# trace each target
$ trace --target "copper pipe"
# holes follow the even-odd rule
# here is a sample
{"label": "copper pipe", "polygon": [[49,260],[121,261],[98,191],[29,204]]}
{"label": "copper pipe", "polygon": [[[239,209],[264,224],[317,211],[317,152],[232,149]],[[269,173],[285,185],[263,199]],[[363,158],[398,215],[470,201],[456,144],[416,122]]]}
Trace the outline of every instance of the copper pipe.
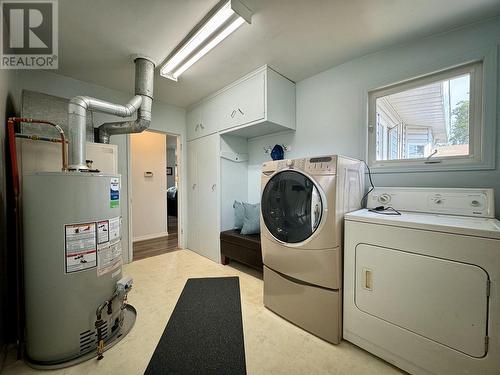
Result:
{"label": "copper pipe", "polygon": [[[37,141],[42,141],[56,143],[61,143],[61,139],[59,138],[49,137],[32,134],[15,133],[15,137],[18,138],[27,139]],[[68,141],[65,142],[68,144]]]}
{"label": "copper pipe", "polygon": [[51,122],[45,120],[41,120],[29,118],[11,117],[13,118],[9,118],[9,122],[12,121],[12,122],[21,123],[19,122],[32,123],[45,124],[53,126],[59,132],[62,145],[62,171],[68,171],[67,150],[67,145],[64,131],[60,126]]}

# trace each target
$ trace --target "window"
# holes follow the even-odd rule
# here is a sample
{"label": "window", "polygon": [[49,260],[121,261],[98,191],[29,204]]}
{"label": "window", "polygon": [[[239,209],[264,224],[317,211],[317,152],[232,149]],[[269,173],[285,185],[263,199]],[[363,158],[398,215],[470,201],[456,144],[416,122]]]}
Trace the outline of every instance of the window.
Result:
{"label": "window", "polygon": [[445,165],[461,165],[481,162],[483,125],[482,120],[482,62],[476,62],[369,92],[369,163],[376,168],[399,167],[425,169],[438,164]]}
{"label": "window", "polygon": [[412,159],[417,158],[421,158],[425,157],[425,149],[426,145],[424,144],[413,144],[413,143],[408,145],[408,158]]}

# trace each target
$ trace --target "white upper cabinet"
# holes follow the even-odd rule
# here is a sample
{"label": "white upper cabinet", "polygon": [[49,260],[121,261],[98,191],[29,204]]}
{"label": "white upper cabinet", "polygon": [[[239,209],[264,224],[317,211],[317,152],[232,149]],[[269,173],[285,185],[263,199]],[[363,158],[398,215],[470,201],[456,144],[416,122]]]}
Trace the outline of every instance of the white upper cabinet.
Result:
{"label": "white upper cabinet", "polygon": [[295,84],[267,66],[263,66],[190,108],[187,113],[188,140],[194,139],[218,132],[227,133],[249,138],[295,128]]}
{"label": "white upper cabinet", "polygon": [[224,111],[221,115],[220,130],[223,130],[250,123],[264,120],[265,116],[265,86],[266,72],[262,71],[242,81],[241,81],[231,88],[219,95],[223,98],[224,106]]}
{"label": "white upper cabinet", "polygon": [[187,112],[186,116],[187,134],[187,139],[189,140],[197,138],[201,136],[201,107],[196,107],[191,110]]}

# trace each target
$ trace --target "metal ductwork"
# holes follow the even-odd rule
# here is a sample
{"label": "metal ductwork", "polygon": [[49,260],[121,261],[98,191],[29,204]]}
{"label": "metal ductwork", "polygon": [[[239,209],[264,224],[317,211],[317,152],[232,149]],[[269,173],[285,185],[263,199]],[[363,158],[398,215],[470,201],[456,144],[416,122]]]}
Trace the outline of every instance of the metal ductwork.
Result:
{"label": "metal ductwork", "polygon": [[116,104],[86,96],[78,96],[71,99],[68,108],[69,142],[69,170],[87,170],[85,142],[86,142],[86,116],[87,110],[91,110],[123,117],[128,117],[137,112],[137,120],[106,123],[99,126],[99,141],[103,143],[109,143],[110,136],[114,134],[125,134],[142,132],[150,126],[153,97],[154,64],[150,59],[143,57],[139,57],[134,60],[135,64],[135,96],[125,105]]}

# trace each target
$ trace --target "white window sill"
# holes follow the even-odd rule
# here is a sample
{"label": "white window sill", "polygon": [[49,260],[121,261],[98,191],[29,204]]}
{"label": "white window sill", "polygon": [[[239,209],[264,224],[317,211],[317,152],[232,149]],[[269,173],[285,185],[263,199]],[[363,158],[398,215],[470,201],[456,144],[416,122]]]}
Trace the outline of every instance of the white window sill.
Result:
{"label": "white window sill", "polygon": [[476,160],[472,158],[442,159],[437,163],[437,159],[430,159],[431,163],[426,163],[426,160],[419,159],[413,160],[378,161],[370,164],[370,169],[373,174],[380,173],[431,172],[454,171],[466,171],[487,170],[491,170],[495,169],[495,164],[493,160],[487,161],[480,161]]}

